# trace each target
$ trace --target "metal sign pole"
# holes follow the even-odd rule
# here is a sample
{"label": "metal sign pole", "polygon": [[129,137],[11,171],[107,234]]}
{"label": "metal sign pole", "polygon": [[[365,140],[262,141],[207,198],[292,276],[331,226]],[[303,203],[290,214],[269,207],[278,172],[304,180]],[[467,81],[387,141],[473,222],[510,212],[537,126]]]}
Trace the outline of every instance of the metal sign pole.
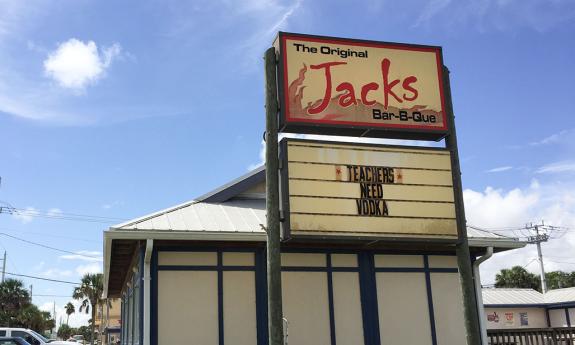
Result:
{"label": "metal sign pole", "polygon": [[466,222],[463,198],[460,166],[454,117],[450,86],[449,71],[447,67],[443,66],[443,83],[445,95],[446,113],[449,124],[449,133],[446,139],[446,146],[451,152],[452,173],[456,213],[458,238],[456,246],[456,252],[463,298],[465,324],[467,332],[467,345],[481,345],[481,340],[478,315],[472,270],[471,258],[467,235]]}
{"label": "metal sign pole", "polygon": [[283,323],[281,277],[280,236],[279,201],[279,169],[278,146],[278,104],[276,74],[276,57],[275,48],[271,47],[266,51],[265,56],[266,100],[266,197],[267,237],[267,276],[268,310],[269,345],[283,345]]}

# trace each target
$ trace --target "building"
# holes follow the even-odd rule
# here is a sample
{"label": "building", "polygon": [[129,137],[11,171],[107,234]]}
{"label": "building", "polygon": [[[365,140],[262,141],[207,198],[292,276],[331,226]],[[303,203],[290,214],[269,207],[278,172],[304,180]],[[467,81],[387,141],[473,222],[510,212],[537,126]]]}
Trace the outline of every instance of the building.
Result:
{"label": "building", "polygon": [[489,288],[482,291],[485,310],[485,316],[486,324],[488,329],[531,328],[562,327],[571,327],[575,326],[575,288],[568,288],[551,290],[544,294],[532,289],[511,289]]}
{"label": "building", "polygon": [[119,340],[121,325],[121,299],[109,299],[109,305],[102,306],[98,306],[97,309],[96,321],[95,325],[98,332],[101,344],[105,345],[108,344],[116,344],[116,341]]}
{"label": "building", "polygon": [[[122,344],[160,345],[165,344],[240,345],[267,344],[266,266],[265,251],[265,170],[260,168],[195,200],[111,227],[104,235],[104,284],[106,297],[122,299]],[[321,239],[285,242],[282,248],[282,275],[283,307],[287,340],[292,345],[321,345],[396,344],[399,338],[403,344],[424,344],[459,345],[466,342],[461,292],[454,245],[440,241],[416,242],[360,238],[343,240],[327,236]],[[522,242],[496,234],[469,229],[469,243],[474,257],[524,246]]]}

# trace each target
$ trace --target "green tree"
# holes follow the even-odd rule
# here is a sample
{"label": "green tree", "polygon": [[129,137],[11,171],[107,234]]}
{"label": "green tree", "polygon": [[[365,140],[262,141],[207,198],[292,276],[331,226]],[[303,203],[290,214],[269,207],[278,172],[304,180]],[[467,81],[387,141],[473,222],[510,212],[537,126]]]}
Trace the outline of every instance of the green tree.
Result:
{"label": "green tree", "polygon": [[568,273],[561,271],[554,271],[552,272],[547,272],[545,275],[548,289],[550,290],[562,288],[575,287],[575,272]]}
{"label": "green tree", "polygon": [[77,330],[75,328],[71,328],[68,324],[62,324],[59,328],[57,332],[57,336],[62,339],[65,340],[69,339],[72,335],[74,335]]}
{"label": "green tree", "polygon": [[14,279],[6,279],[4,282],[0,283],[0,322],[4,325],[9,327],[15,324],[18,315],[23,308],[31,304],[31,300],[29,292],[24,287],[22,281]]}
{"label": "green tree", "polygon": [[[96,310],[97,306],[102,305],[107,302],[102,298],[103,292],[103,275],[99,273],[97,274],[92,274],[88,273],[83,276],[81,282],[81,286],[74,288],[73,298],[83,301],[79,308],[79,312],[85,311],[87,314],[91,312],[92,320],[96,320]],[[91,345],[94,345],[95,333],[95,324],[93,321],[91,325],[90,339]]]}
{"label": "green tree", "polygon": [[18,326],[31,329],[43,334],[47,330],[52,329],[55,325],[55,321],[51,318],[51,314],[48,312],[39,310],[37,306],[33,304],[28,304],[20,310],[16,318]]}
{"label": "green tree", "polygon": [[91,328],[86,326],[82,326],[77,329],[77,333],[76,334],[82,335],[85,341],[92,341],[93,338],[92,337]]}
{"label": "green tree", "polygon": [[75,312],[75,308],[73,304],[70,302],[68,302],[64,308],[67,315],[67,320],[66,324],[68,324],[70,315],[74,313]]}
{"label": "green tree", "polygon": [[540,281],[539,276],[529,272],[524,268],[520,266],[515,266],[509,269],[503,269],[498,273],[496,274],[495,283],[495,288],[529,288],[534,289],[540,291]]}

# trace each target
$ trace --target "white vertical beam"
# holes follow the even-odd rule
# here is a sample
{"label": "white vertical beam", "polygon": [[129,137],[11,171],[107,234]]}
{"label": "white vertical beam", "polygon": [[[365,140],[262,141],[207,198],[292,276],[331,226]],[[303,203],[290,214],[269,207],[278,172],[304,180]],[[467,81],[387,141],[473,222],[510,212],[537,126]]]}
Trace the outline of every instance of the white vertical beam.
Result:
{"label": "white vertical beam", "polygon": [[143,323],[143,345],[150,345],[151,343],[150,335],[151,325],[150,309],[151,301],[151,295],[150,291],[151,283],[151,269],[150,269],[153,247],[153,239],[146,239],[146,248],[144,258],[144,281],[143,318],[144,316]]}

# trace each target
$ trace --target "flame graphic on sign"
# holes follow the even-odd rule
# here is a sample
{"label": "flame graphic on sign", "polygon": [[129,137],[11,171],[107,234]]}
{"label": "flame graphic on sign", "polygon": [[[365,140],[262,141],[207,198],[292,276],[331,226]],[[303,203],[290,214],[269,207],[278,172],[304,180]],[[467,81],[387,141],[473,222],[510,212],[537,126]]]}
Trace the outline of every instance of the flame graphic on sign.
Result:
{"label": "flame graphic on sign", "polygon": [[[308,110],[315,107],[323,101],[320,99],[308,102],[306,106],[302,106],[303,99],[304,95],[306,74],[308,71],[308,66],[304,63],[298,72],[298,77],[289,84],[288,91],[288,95],[289,117],[294,118],[321,120],[334,120],[342,118],[347,121],[367,122],[376,123],[383,121],[372,118],[372,109],[384,109],[383,103],[376,102],[374,105],[367,106],[362,103],[360,99],[356,99],[357,105],[347,107],[343,107],[339,104],[338,99],[344,93],[335,93],[325,110],[321,113],[312,115],[308,113]],[[424,105],[415,105],[410,108],[400,108],[392,106],[388,106],[386,112],[398,114],[400,110],[411,112],[425,110],[425,115],[435,115],[439,120],[436,124],[430,123],[418,123],[421,125],[433,127],[442,124],[442,120],[443,116],[441,111],[429,109]],[[386,121],[388,123],[400,123],[398,119]]]}

